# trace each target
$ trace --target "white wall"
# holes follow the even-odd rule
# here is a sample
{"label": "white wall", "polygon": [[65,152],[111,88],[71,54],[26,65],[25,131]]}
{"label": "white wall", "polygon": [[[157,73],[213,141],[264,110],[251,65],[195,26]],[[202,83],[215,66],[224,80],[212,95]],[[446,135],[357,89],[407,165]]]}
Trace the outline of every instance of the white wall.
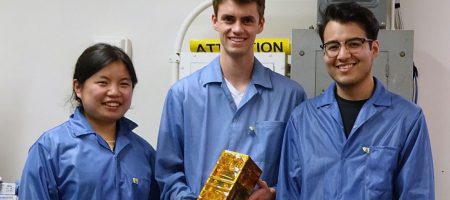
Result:
{"label": "white wall", "polygon": [[450,105],[449,107],[450,94],[450,13],[448,9],[450,6],[450,1],[444,0],[433,0],[429,1],[417,0],[403,0],[401,4],[405,28],[415,30],[415,36],[414,59],[416,64],[419,69],[419,104],[423,109],[425,113],[430,134],[432,146],[434,162],[436,186],[436,199],[448,199],[450,192],[448,189],[450,185],[450,158],[449,154],[450,150]]}
{"label": "white wall", "polygon": [[[62,1],[58,0],[32,1],[0,0],[0,54],[2,63],[0,68],[1,80],[0,89],[2,96],[0,107],[0,176],[7,180],[12,181],[18,178],[29,148],[42,132],[66,120],[71,112],[71,105],[67,103],[71,93],[71,78],[76,60],[83,50],[91,44],[94,37],[103,35],[124,36],[130,38],[133,44],[133,59],[138,75],[139,82],[136,88],[132,108],[127,115],[139,124],[138,132],[154,145],[155,144],[161,110],[165,94],[170,84],[170,71],[167,59],[171,52],[174,38],[183,18],[199,1],[155,1],[141,0],[129,1],[96,0]],[[174,8],[174,4],[180,5]]]}
{"label": "white wall", "polygon": [[[0,175],[7,181],[13,181],[19,178],[29,148],[42,132],[66,120],[72,111],[70,103],[66,103],[71,93],[71,78],[76,60],[83,50],[91,44],[93,38],[97,36],[126,36],[132,41],[133,51],[133,59],[138,75],[139,82],[135,90],[132,108],[126,115],[141,125],[137,131],[155,147],[160,115],[164,99],[171,82],[171,68],[168,59],[172,52],[177,32],[184,19],[202,0],[132,0],[128,1],[110,0],[80,0],[76,1],[46,0],[27,1],[19,0],[0,0],[0,82],[0,167]],[[444,101],[450,99],[450,68],[449,64],[450,28],[448,27],[450,15],[445,9],[450,6],[447,1],[441,0],[445,7],[429,1],[410,0],[402,2],[402,11],[406,28],[415,30],[415,62],[419,67],[420,95],[419,102],[426,114],[432,141],[436,173],[437,199],[444,199],[449,182],[449,159],[445,152],[450,152],[449,138],[446,131],[450,129],[450,110]],[[306,28],[316,23],[316,0],[266,0],[266,27],[260,37],[290,37],[291,28]],[[210,26],[211,7],[199,16],[188,31],[187,38],[215,38],[216,34]],[[187,41],[182,47],[187,51]]]}

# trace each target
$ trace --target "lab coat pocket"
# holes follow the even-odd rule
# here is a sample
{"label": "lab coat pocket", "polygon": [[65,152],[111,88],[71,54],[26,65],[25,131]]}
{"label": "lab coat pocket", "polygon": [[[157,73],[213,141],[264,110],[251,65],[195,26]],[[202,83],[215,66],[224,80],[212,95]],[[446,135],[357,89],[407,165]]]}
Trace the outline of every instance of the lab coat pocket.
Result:
{"label": "lab coat pocket", "polygon": [[128,175],[124,175],[122,178],[122,186],[127,188],[126,189],[122,191],[127,191],[126,194],[121,194],[125,196],[124,200],[125,199],[149,199],[149,195],[151,186],[151,180],[146,177],[133,177]]}
{"label": "lab coat pocket", "polygon": [[255,162],[259,164],[259,166],[263,171],[263,176],[273,174],[275,177],[277,173],[282,141],[285,127],[286,123],[281,121],[260,121],[255,123],[255,129],[253,130],[255,135],[255,139],[253,142],[252,153],[251,155]]}
{"label": "lab coat pocket", "polygon": [[366,184],[366,199],[392,199],[393,179],[394,171],[397,165],[398,159],[399,149],[394,147],[384,146],[372,146],[363,150],[367,153],[366,168],[366,174],[365,178]]}
{"label": "lab coat pocket", "polygon": [[279,160],[279,158],[284,131],[285,126],[286,122],[276,121],[259,121],[261,122],[256,122],[254,131],[256,136],[253,144],[257,147],[253,149],[255,157],[254,156],[255,161],[260,162],[272,163]]}

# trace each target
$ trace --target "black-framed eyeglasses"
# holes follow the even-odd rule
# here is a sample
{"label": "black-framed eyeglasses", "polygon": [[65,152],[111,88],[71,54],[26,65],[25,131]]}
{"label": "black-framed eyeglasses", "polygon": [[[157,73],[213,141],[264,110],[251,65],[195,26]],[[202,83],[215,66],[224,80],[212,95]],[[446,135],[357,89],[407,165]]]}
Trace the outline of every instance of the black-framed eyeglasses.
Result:
{"label": "black-framed eyeglasses", "polygon": [[342,45],[343,44],[348,51],[352,54],[357,53],[361,51],[365,42],[372,42],[375,40],[364,38],[359,38],[355,37],[357,38],[352,38],[345,41],[330,41],[319,46],[324,50],[324,51],[327,56],[331,58],[337,57],[340,51],[340,49]]}

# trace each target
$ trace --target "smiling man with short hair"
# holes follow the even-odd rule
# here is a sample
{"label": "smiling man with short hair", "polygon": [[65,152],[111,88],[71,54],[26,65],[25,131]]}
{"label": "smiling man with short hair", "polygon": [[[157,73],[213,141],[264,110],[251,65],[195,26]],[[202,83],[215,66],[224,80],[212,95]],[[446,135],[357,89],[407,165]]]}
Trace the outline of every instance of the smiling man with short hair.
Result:
{"label": "smiling man with short hair", "polygon": [[210,174],[222,151],[229,150],[250,155],[255,162],[262,170],[261,178],[258,182],[258,186],[252,194],[250,200],[275,198],[280,151],[286,123],[292,110],[306,98],[303,88],[297,83],[263,66],[254,56],[253,46],[257,34],[262,32],[264,25],[264,0],[213,0],[214,13],[212,20],[212,26],[218,32],[221,43],[220,55],[206,66],[174,84],[168,92],[162,116],[158,139],[156,166],[157,180],[161,188],[161,199],[196,199]]}
{"label": "smiling man with short hair", "polygon": [[387,90],[372,74],[373,63],[380,51],[380,44],[377,38],[379,27],[377,20],[370,10],[354,3],[330,4],[323,15],[323,26],[319,27],[319,33],[322,40],[323,56],[328,73],[334,81],[324,93],[303,103],[293,111],[287,126],[283,145],[277,191],[277,199],[283,200],[290,199],[302,200],[321,199],[403,199],[411,200],[415,199],[430,200],[434,199],[433,163],[428,132],[423,112],[418,106]]}

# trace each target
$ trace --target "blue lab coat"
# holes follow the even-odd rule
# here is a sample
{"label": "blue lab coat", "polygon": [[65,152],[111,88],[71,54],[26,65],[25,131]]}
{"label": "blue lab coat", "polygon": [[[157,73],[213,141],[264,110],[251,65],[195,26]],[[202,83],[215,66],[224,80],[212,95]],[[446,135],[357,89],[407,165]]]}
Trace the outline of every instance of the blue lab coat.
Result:
{"label": "blue lab coat", "polygon": [[19,199],[37,199],[42,200],[71,199],[75,200],[84,199],[108,200],[129,199],[159,199],[159,191],[154,176],[154,167],[155,151],[151,145],[132,131],[137,125],[133,122],[125,118],[119,119],[115,150],[111,151],[107,143],[94,131],[78,107],[68,121],[44,133],[31,148],[22,174],[19,190]]}
{"label": "blue lab coat", "polygon": [[162,115],[158,141],[158,147],[156,165],[156,177],[161,189],[161,199],[196,199],[211,172],[222,151],[226,149],[250,155],[263,172],[261,178],[267,182],[269,186],[275,186],[277,182],[278,166],[282,140],[286,123],[292,110],[306,98],[303,88],[297,83],[264,67],[259,61],[255,59],[252,76],[239,107],[235,104],[221,72],[219,56],[208,65],[188,77],[177,82],[168,93]]}
{"label": "blue lab coat", "polygon": [[284,200],[360,199],[372,200],[389,199],[403,199],[407,200],[422,199],[434,200],[434,184],[432,155],[428,133],[424,115],[419,107],[397,95],[387,91],[379,81],[375,79],[376,87],[373,94],[362,107],[348,138],[346,138],[338,105],[335,98],[335,83],[331,84],[329,88],[320,96],[304,102],[294,110],[287,126],[282,151],[278,184],[277,199]]}

